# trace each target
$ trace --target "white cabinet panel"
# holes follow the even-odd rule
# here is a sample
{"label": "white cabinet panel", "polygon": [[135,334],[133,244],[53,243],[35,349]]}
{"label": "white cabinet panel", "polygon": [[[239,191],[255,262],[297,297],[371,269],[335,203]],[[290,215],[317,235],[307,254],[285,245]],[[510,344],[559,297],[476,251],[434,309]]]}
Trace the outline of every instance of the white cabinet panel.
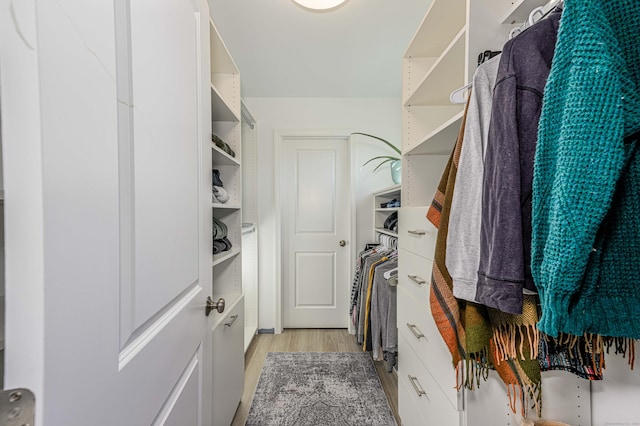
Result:
{"label": "white cabinet panel", "polygon": [[233,309],[229,311],[225,318],[214,331],[212,340],[213,350],[213,426],[227,426],[231,424],[243,392],[244,374],[244,359],[243,355],[244,335],[244,299],[240,298]]}
{"label": "white cabinet panel", "polygon": [[402,333],[399,333],[399,353],[403,354],[399,366],[399,383],[414,391],[410,393],[412,400],[418,408],[425,425],[457,425],[459,421],[459,412],[443,393],[433,377],[422,364]]}
{"label": "white cabinet panel", "polygon": [[427,258],[433,259],[435,247],[437,230],[426,218],[427,207],[419,207],[411,208],[403,207],[399,213],[399,247]]}
{"label": "white cabinet panel", "polygon": [[[398,293],[398,302],[402,308],[398,310],[398,323],[399,335],[403,335],[409,345],[418,356],[422,363],[429,371],[452,406],[457,407],[457,392],[455,388],[455,371],[450,354],[436,327],[430,312],[419,305],[401,289]],[[402,351],[402,363],[406,360]]]}
{"label": "white cabinet panel", "polygon": [[399,268],[398,281],[398,285],[427,309],[429,306],[429,290],[431,281],[432,261],[424,258],[402,249],[400,249],[398,263]]}

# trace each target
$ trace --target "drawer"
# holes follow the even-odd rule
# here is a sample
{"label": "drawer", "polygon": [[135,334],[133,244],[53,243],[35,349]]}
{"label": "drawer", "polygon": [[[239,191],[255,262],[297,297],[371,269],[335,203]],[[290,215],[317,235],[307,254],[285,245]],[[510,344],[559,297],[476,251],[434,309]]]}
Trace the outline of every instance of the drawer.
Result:
{"label": "drawer", "polygon": [[[443,393],[429,372],[420,361],[405,337],[401,333],[399,336],[399,358],[398,386],[408,389],[411,400],[417,408],[424,425],[444,425],[451,426],[459,424],[460,414],[455,407]],[[399,400],[399,405],[407,404],[407,402]]]}
{"label": "drawer", "polygon": [[232,421],[242,396],[244,385],[244,301],[242,297],[237,304],[225,314],[224,320],[214,329],[212,338],[213,374],[212,404],[213,410],[214,426],[228,426]]}
{"label": "drawer", "polygon": [[427,207],[407,208],[402,207],[399,213],[399,247],[429,259],[433,259],[435,247],[437,230],[426,218]]}
{"label": "drawer", "polygon": [[398,285],[402,288],[409,294],[426,307],[429,307],[429,295],[431,278],[431,274],[433,261],[429,260],[403,249],[399,249],[398,253]]}
{"label": "drawer", "polygon": [[[455,370],[451,361],[451,355],[438,330],[432,317],[430,310],[426,310],[401,289],[397,294],[398,312],[397,323],[399,334],[404,336],[407,343],[418,356],[422,363],[429,371],[445,396],[453,407],[457,407],[458,401],[458,394],[455,388]],[[401,353],[401,360],[404,361],[404,353]]]}
{"label": "drawer", "polygon": [[414,397],[412,395],[415,391],[408,382],[408,380],[403,380],[399,375],[398,380],[398,407],[401,424],[403,426],[424,426],[426,423],[422,417],[414,401]]}

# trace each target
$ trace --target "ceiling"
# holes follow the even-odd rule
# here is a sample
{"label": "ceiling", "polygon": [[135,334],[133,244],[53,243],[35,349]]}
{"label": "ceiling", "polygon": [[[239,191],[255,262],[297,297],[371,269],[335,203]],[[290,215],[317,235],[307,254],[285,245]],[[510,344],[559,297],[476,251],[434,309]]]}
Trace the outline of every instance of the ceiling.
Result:
{"label": "ceiling", "polygon": [[214,22],[242,73],[242,97],[401,97],[402,56],[428,8],[431,0],[349,0],[338,8],[325,12],[313,12],[298,5],[292,0],[209,0]]}

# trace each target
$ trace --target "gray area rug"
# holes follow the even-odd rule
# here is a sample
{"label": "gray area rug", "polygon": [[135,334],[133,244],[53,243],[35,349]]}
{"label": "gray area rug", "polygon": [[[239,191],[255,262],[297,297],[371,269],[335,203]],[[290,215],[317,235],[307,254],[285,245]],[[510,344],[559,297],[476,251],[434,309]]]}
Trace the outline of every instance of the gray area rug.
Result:
{"label": "gray area rug", "polygon": [[359,426],[364,425],[387,426],[395,426],[396,423],[369,353],[271,352],[267,354],[247,420],[245,425],[312,426]]}

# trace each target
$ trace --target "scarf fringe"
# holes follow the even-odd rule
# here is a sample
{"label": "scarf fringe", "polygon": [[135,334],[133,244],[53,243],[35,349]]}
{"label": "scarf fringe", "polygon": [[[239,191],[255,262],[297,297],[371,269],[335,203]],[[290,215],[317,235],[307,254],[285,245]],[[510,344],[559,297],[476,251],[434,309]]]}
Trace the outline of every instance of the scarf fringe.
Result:
{"label": "scarf fringe", "polygon": [[525,354],[525,346],[527,344],[528,354],[531,359],[537,358],[540,344],[540,333],[535,325],[502,324],[493,328],[493,341],[495,345],[494,358],[495,362],[498,363],[511,359],[517,359],[524,360],[528,358]]}
{"label": "scarf fringe", "polygon": [[456,390],[459,391],[463,388],[473,391],[480,388],[480,384],[488,379],[489,371],[491,368],[488,358],[488,350],[484,349],[481,351],[470,355],[469,359],[464,359],[458,362],[455,368],[456,376]]}
{"label": "scarf fringe", "polygon": [[513,384],[506,384],[508,400],[509,398],[509,406],[514,414],[518,413],[518,408],[520,408],[520,412],[523,418],[528,417],[530,410],[534,411],[538,417],[542,417],[542,388],[540,383],[531,385]]}
{"label": "scarf fringe", "polygon": [[633,370],[635,365],[635,339],[623,337],[602,337],[603,345],[606,350],[606,353],[609,354],[612,347],[614,348],[616,355],[621,354],[623,358],[627,358],[628,365],[629,365],[631,370]]}

